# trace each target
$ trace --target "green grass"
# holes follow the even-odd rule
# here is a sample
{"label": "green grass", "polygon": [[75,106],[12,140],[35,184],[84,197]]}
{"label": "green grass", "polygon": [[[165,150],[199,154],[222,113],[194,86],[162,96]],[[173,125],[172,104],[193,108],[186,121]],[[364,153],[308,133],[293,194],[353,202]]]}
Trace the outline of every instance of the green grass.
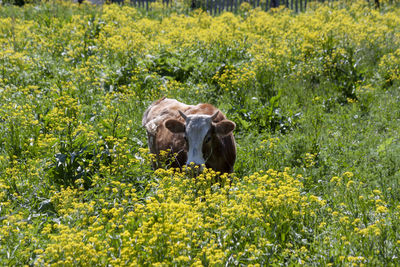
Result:
{"label": "green grass", "polygon": [[[398,134],[400,130],[400,51],[400,8],[384,2],[378,12],[371,3],[363,1],[349,3],[339,1],[331,6],[311,6],[306,13],[294,14],[286,10],[275,10],[267,13],[243,9],[239,15],[227,13],[214,17],[198,11],[183,15],[182,3],[168,10],[155,3],[150,12],[117,5],[95,6],[53,2],[18,7],[3,5],[0,10],[0,258],[3,265],[185,265],[371,265],[399,265],[400,147]],[[238,152],[234,175],[221,177],[209,171],[198,177],[172,170],[151,170],[145,130],[141,126],[141,116],[151,102],[163,96],[172,97],[189,104],[208,102],[220,108],[237,126],[234,133]]]}

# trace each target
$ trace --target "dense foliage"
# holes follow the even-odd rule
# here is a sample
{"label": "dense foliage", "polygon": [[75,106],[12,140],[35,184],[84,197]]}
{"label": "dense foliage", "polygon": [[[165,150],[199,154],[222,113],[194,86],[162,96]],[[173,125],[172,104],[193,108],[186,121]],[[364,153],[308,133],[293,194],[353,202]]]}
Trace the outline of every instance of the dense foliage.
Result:
{"label": "dense foliage", "polygon": [[[167,10],[156,2],[148,13],[128,6],[109,5],[97,6],[52,2],[20,7],[0,5],[0,260],[5,265],[157,265],[349,265],[400,265],[400,140],[400,8],[383,2],[380,11],[367,1],[339,1],[329,5],[310,6],[307,12],[299,14],[283,9],[264,12],[243,5],[239,14],[224,13],[216,18],[200,11],[182,15],[179,5]],[[220,108],[237,126],[235,133],[238,145],[238,157],[234,175],[223,175],[207,170],[199,176],[168,168],[152,171],[141,117],[148,104],[164,95],[187,103],[209,102]]]}

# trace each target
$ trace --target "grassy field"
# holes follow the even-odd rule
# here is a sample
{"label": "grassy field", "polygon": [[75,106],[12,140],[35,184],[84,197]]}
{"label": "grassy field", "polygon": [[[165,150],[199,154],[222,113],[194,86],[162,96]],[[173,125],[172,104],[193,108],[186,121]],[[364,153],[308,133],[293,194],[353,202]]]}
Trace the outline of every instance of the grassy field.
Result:
{"label": "grassy field", "polygon": [[[51,2],[21,7],[0,6],[0,265],[77,266],[99,265],[122,266],[130,265],[181,266],[264,265],[398,266],[400,251],[400,8],[383,2],[381,10],[374,10],[372,1],[338,1],[331,5],[310,6],[307,12],[296,14],[282,8],[266,13],[243,5],[239,14],[226,13],[213,17],[199,11],[184,14],[185,6],[179,4],[168,10],[155,2],[150,12],[117,5],[96,6]],[[220,108],[237,126],[235,132],[238,154],[234,175],[219,175],[210,170],[197,177],[171,169],[151,170],[145,131],[141,126],[141,116],[148,105],[164,95],[189,104],[208,102]]]}

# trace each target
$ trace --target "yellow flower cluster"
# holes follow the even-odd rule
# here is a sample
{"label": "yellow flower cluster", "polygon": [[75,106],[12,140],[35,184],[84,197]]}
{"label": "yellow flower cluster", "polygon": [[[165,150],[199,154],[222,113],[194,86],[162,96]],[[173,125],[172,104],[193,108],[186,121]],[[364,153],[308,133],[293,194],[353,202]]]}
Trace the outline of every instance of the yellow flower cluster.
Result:
{"label": "yellow flower cluster", "polygon": [[[66,264],[83,265],[87,264],[138,265],[156,264],[165,265],[212,265],[235,262],[259,263],[260,259],[269,256],[274,263],[273,251],[285,249],[302,258],[308,249],[301,244],[291,244],[288,248],[281,238],[291,239],[292,231],[298,231],[301,236],[306,229],[298,229],[297,222],[302,221],[307,224],[311,216],[317,219],[313,210],[323,207],[327,203],[314,196],[301,195],[302,184],[285,172],[261,171],[245,178],[241,181],[234,176],[220,175],[209,169],[194,177],[187,173],[172,169],[166,170],[159,169],[156,173],[159,178],[158,182],[153,184],[154,194],[140,201],[135,190],[131,190],[131,185],[115,182],[104,190],[114,196],[118,196],[119,200],[113,203],[103,199],[89,202],[84,201],[85,192],[69,188],[63,189],[52,198],[56,211],[63,217],[63,224],[50,224],[43,228],[42,234],[48,236],[49,242],[45,248],[35,251],[38,255],[37,264]],[[258,243],[251,242],[253,236],[258,236]],[[72,217],[75,221],[75,226],[68,225]],[[107,195],[108,200],[114,198]]]}
{"label": "yellow flower cluster", "polygon": [[229,68],[225,69],[221,75],[219,76],[216,74],[213,78],[223,90],[230,92],[234,92],[236,89],[243,88],[250,86],[250,84],[255,82],[255,72],[251,70],[247,67],[243,67],[239,70],[237,70],[233,68]]}
{"label": "yellow flower cluster", "polygon": [[399,81],[400,79],[400,67],[399,69],[400,63],[400,59],[399,61],[400,55],[400,49],[398,49],[392,53],[387,54],[383,56],[379,64],[380,72],[381,76],[382,75],[386,82],[391,83],[389,82]]}
{"label": "yellow flower cluster", "polygon": [[66,129],[69,125],[77,123],[77,117],[80,112],[80,106],[76,100],[70,96],[66,95],[67,96],[62,96],[56,99],[55,100],[55,105],[53,109],[48,113],[45,119],[48,123],[48,127],[55,130],[56,132],[60,132]]}

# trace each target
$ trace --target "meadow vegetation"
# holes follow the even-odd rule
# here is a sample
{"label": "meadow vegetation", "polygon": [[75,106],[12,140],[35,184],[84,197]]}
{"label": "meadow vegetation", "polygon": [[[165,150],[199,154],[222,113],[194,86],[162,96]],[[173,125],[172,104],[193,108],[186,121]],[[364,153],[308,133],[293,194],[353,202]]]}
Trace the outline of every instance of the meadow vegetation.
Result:
{"label": "meadow vegetation", "polygon": [[[344,265],[395,266],[400,264],[400,89],[400,7],[383,2],[380,11],[367,1],[336,1],[327,5],[311,5],[306,12],[297,14],[281,8],[266,13],[243,5],[239,14],[226,13],[213,17],[202,11],[184,13],[179,5],[168,10],[156,2],[149,12],[124,5],[95,6],[51,1],[22,7],[0,5],[0,265],[76,266],[99,265],[121,266],[132,265],[178,266],[267,265]],[[155,171],[151,170],[145,131],[141,126],[141,116],[148,105],[164,95],[190,104],[209,102],[220,108],[237,126],[235,131],[238,153],[235,174],[223,175],[207,170],[199,176],[166,167]]]}

